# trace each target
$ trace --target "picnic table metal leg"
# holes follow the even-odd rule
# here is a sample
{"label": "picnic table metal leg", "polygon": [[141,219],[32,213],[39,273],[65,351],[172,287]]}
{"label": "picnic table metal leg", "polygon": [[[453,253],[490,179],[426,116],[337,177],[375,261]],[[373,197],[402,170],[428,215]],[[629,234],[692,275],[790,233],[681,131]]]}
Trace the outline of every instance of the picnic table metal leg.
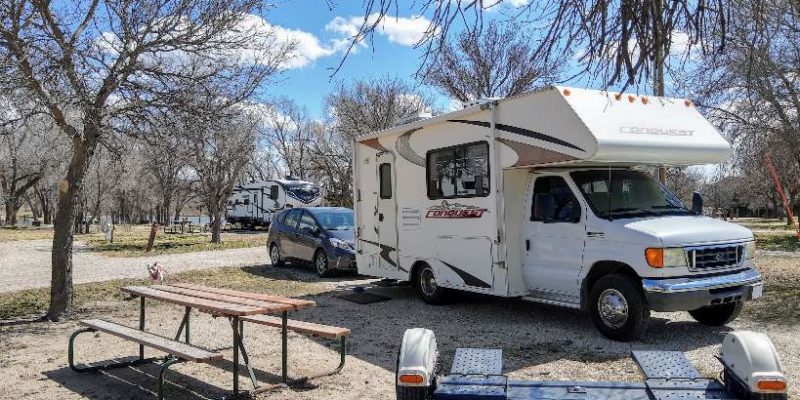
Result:
{"label": "picnic table metal leg", "polygon": [[188,345],[190,342],[190,318],[191,308],[186,306],[184,319],[185,321],[185,341]]}
{"label": "picnic table metal leg", "polygon": [[234,396],[238,395],[239,391],[239,347],[241,342],[239,336],[239,316],[234,316],[232,320],[233,332],[233,388]]}
{"label": "picnic table metal leg", "polygon": [[[140,299],[140,305],[139,326],[139,330],[144,331],[145,329],[145,312],[146,308],[145,297],[141,296]],[[144,345],[140,344],[139,347],[139,359],[144,361]]]}
{"label": "picnic table metal leg", "polygon": [[288,313],[287,311],[283,311],[281,316],[282,320],[281,334],[282,358],[282,382],[286,384],[288,381],[288,353],[287,355],[288,347],[288,331],[287,327]]}
{"label": "picnic table metal leg", "polygon": [[158,383],[158,390],[157,392],[159,400],[163,399],[164,386],[166,373],[169,367],[177,363],[183,362],[184,360],[177,358],[170,358],[164,362],[161,367],[159,372]]}
{"label": "picnic table metal leg", "polygon": [[259,386],[254,371],[250,363],[249,357],[245,348],[244,343],[244,321],[240,320],[239,323],[239,343],[242,359],[248,371],[251,380],[255,390],[259,388]]}
{"label": "picnic table metal leg", "polygon": [[190,307],[186,307],[185,313],[180,325],[177,333],[174,340],[178,341],[183,333],[185,336],[185,342],[189,345],[190,341],[189,322],[191,309]]}

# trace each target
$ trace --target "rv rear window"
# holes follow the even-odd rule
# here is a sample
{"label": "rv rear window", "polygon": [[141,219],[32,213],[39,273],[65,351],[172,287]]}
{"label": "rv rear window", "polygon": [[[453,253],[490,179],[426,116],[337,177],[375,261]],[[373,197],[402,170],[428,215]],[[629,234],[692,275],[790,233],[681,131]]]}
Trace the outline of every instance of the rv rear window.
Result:
{"label": "rv rear window", "polygon": [[481,197],[488,196],[490,188],[489,167],[489,147],[487,141],[459,145],[428,151],[427,156],[427,191],[429,199],[441,199],[471,197]]}

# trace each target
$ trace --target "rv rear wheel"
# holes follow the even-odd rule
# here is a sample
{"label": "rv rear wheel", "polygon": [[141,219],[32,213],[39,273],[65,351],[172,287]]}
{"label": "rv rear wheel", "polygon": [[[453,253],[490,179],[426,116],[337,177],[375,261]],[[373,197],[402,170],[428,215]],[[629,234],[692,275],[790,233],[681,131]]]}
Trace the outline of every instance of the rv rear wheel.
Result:
{"label": "rv rear wheel", "polygon": [[285,261],[282,260],[280,254],[280,250],[277,244],[278,243],[272,243],[270,247],[270,256],[272,264],[275,267],[282,267],[285,265]]}
{"label": "rv rear wheel", "polygon": [[424,264],[418,268],[415,280],[415,287],[421,299],[427,303],[436,305],[443,304],[445,300],[447,289],[444,288],[438,285],[435,274],[431,266]]}
{"label": "rv rear wheel", "polygon": [[704,325],[719,326],[725,325],[738,317],[743,307],[743,302],[734,302],[724,304],[702,307],[688,312],[697,321]]}
{"label": "rv rear wheel", "polygon": [[633,278],[620,274],[612,274],[601,278],[592,287],[590,297],[590,309],[592,320],[599,331],[609,339],[626,342],[636,340],[642,337],[646,331],[649,324],[650,311]]}

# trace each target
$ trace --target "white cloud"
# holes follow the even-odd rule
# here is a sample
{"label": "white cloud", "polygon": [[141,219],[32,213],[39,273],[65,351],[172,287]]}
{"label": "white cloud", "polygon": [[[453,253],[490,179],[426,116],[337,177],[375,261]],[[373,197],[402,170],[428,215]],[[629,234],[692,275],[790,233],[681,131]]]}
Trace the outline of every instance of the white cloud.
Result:
{"label": "white cloud", "polygon": [[[418,43],[423,37],[425,33],[430,27],[430,20],[422,16],[398,17],[386,16],[380,22],[376,29],[376,33],[384,36],[391,42],[406,46],[412,46]],[[351,40],[359,34],[361,26],[364,22],[364,18],[356,16],[346,17],[337,16],[326,25],[326,31],[338,33]],[[367,18],[367,23],[371,24],[378,20],[379,16],[376,12]]]}

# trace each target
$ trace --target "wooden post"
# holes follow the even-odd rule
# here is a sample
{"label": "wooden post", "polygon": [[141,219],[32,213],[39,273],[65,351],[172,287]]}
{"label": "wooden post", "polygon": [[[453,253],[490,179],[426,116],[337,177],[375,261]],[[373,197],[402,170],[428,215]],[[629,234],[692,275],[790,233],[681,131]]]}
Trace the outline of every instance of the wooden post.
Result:
{"label": "wooden post", "polygon": [[145,252],[150,252],[153,248],[156,235],[157,227],[157,222],[153,222],[151,226],[151,230],[149,236],[148,241]]}

